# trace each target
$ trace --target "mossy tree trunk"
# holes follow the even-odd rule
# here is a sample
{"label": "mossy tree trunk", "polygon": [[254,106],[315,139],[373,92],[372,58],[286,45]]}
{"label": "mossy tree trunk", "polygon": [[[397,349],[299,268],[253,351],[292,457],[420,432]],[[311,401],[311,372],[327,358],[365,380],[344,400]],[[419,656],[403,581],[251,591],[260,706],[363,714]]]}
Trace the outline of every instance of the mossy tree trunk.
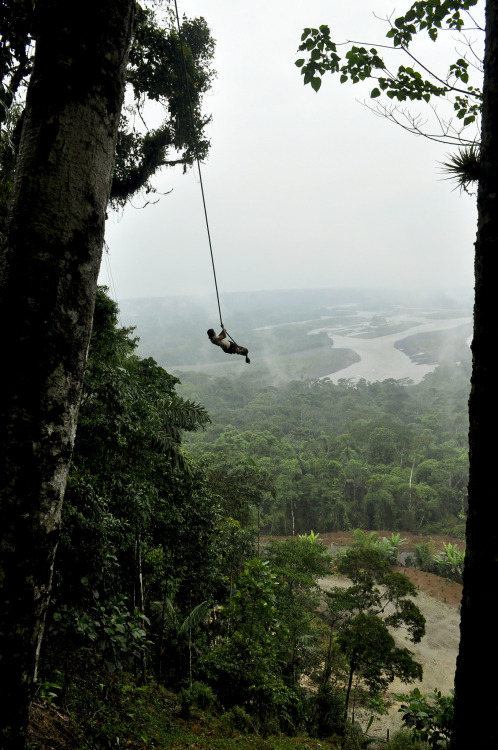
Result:
{"label": "mossy tree trunk", "polygon": [[0,267],[0,307],[2,324],[3,384],[0,390],[0,656],[0,744],[3,750],[23,748],[57,545],[62,502],[70,462],[91,327],[119,118],[123,99],[126,61],[133,28],[135,0],[91,0],[79,4],[62,0],[42,0],[36,4],[36,46],[34,67],[28,89],[5,245]]}

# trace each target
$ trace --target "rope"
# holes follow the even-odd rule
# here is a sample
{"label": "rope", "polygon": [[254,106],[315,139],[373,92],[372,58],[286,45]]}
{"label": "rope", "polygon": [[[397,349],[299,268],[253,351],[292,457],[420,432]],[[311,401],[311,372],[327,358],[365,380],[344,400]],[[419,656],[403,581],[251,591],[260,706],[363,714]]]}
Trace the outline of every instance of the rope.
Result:
{"label": "rope", "polygon": [[[221,311],[214,259],[205,198],[199,155],[198,139],[194,122],[193,110],[188,81],[188,75],[184,50],[183,40],[181,32],[177,1],[174,1],[178,33],[182,54],[185,78],[185,84],[187,93],[190,117],[194,142],[195,154],[199,175],[202,199],[206,226],[212,266],[220,321],[222,328],[224,328]],[[227,336],[235,343],[236,343],[231,337],[227,332]]]}

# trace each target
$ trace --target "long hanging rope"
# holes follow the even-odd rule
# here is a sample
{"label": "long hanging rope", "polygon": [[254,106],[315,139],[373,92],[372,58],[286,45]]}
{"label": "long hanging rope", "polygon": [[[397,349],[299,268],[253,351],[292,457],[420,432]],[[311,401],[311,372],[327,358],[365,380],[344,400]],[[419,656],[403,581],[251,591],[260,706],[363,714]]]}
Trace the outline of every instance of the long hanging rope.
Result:
{"label": "long hanging rope", "polygon": [[108,277],[108,280],[111,298],[113,299],[116,304],[117,308],[118,324],[121,325],[120,318],[120,314],[117,295],[113,276],[111,266],[109,255],[109,248],[106,242],[104,242],[103,254]]}
{"label": "long hanging rope", "polygon": [[[194,142],[195,156],[197,164],[204,212],[206,226],[209,246],[214,280],[221,327],[224,328],[222,317],[213,252],[206,205],[199,155],[199,148],[196,129],[194,124],[193,107],[190,92],[187,68],[178,10],[177,0],[174,0],[175,10],[179,39],[182,55],[185,79],[185,84],[188,100],[190,118]],[[235,343],[234,339],[227,332],[227,336]]]}

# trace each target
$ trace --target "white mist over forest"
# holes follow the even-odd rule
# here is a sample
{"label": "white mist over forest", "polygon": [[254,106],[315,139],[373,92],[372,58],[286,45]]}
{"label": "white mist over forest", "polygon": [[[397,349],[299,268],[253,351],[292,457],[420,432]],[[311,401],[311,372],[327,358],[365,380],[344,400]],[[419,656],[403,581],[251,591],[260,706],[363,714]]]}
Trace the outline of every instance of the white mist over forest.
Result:
{"label": "white mist over forest", "polygon": [[329,379],[333,382],[346,378],[356,382],[361,379],[371,382],[392,379],[418,383],[439,364],[469,359],[472,330],[472,295],[449,296],[444,294],[337,288],[333,289],[262,291],[224,295],[222,299],[223,321],[229,333],[238,343],[249,348],[251,359],[250,372],[240,357],[226,355],[218,348],[211,345],[206,335],[207,328],[219,328],[216,296],[172,296],[150,299],[124,300],[121,306],[121,323],[136,327],[139,355],[152,357],[170,372],[200,371],[223,377],[251,373],[256,377],[266,376],[274,385],[294,379]]}

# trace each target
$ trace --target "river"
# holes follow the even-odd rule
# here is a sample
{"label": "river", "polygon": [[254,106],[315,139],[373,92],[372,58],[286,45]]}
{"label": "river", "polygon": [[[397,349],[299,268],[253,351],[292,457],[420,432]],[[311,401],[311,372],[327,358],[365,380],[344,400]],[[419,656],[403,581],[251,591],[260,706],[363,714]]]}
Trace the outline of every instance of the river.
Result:
{"label": "river", "polygon": [[[433,364],[418,364],[414,362],[400,350],[395,348],[396,343],[413,334],[442,331],[468,324],[472,321],[469,317],[445,320],[437,320],[419,317],[417,323],[401,332],[370,338],[359,338],[358,334],[348,335],[341,335],[336,333],[337,329],[329,329],[325,326],[310,332],[311,333],[325,332],[333,342],[333,347],[350,349],[356,352],[361,360],[339,371],[326,375],[320,379],[327,378],[334,382],[344,378],[355,380],[364,379],[370,382],[381,381],[392,378],[397,380],[407,378],[411,379],[414,383],[419,383],[427,373],[432,372],[437,365]],[[403,316],[395,320],[391,319],[390,323],[406,323],[408,316]]]}

